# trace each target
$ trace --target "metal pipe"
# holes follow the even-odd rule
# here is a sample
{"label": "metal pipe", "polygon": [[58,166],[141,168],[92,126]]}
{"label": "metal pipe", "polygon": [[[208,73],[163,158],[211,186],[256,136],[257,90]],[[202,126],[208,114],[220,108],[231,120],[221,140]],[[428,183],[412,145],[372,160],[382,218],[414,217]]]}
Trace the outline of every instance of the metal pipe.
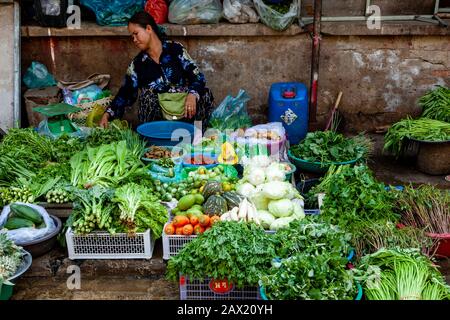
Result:
{"label": "metal pipe", "polygon": [[318,83],[319,73],[320,51],[320,42],[321,26],[322,4],[322,0],[314,0],[314,14],[313,37],[312,53],[311,74],[310,99],[309,108],[309,118],[310,130],[312,129],[310,124],[318,122],[316,117],[317,111]]}
{"label": "metal pipe", "polygon": [[439,6],[440,8],[440,0],[436,0],[435,3],[434,15],[435,15],[440,11]]}
{"label": "metal pipe", "polygon": [[14,1],[14,55],[13,59],[14,75],[13,82],[14,80],[14,96],[13,109],[13,127],[21,127],[21,65],[20,41],[21,43],[20,28],[21,23],[20,18],[20,6],[18,1]]}

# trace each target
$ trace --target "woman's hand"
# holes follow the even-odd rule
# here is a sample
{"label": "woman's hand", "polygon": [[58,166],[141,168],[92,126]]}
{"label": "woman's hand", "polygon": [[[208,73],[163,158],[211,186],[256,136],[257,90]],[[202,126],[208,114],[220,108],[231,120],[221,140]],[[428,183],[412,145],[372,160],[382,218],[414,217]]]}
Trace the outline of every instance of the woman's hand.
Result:
{"label": "woman's hand", "polygon": [[99,126],[104,128],[108,128],[109,117],[110,117],[109,113],[105,112],[102,117],[99,123]]}
{"label": "woman's hand", "polygon": [[194,94],[189,93],[186,99],[185,104],[185,117],[189,118],[190,119],[195,116],[196,112],[196,98]]}

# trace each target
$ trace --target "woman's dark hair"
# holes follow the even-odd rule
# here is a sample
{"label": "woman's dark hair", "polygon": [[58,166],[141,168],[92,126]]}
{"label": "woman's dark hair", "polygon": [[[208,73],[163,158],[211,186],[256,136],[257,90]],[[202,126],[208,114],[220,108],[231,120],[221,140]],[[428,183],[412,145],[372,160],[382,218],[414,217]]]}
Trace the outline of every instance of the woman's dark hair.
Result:
{"label": "woman's dark hair", "polygon": [[165,33],[162,29],[162,28],[157,25],[153,17],[148,13],[144,11],[140,11],[136,13],[129,19],[128,23],[131,23],[136,24],[140,26],[145,29],[149,24],[153,30],[161,41],[166,39],[167,37]]}

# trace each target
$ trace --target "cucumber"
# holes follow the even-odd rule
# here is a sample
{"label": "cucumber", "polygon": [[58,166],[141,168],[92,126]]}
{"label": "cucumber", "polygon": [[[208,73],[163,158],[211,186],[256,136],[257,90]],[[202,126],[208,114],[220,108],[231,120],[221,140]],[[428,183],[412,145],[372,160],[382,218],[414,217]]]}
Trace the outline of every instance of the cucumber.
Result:
{"label": "cucumber", "polygon": [[37,210],[34,209],[26,205],[16,204],[11,204],[10,207],[11,211],[19,218],[26,219],[31,221],[35,224],[40,224],[44,221],[42,217]]}
{"label": "cucumber", "polygon": [[35,227],[34,223],[32,221],[20,218],[14,217],[10,217],[12,218],[9,218],[4,226],[4,228],[8,229],[9,230],[13,230],[26,227]]}

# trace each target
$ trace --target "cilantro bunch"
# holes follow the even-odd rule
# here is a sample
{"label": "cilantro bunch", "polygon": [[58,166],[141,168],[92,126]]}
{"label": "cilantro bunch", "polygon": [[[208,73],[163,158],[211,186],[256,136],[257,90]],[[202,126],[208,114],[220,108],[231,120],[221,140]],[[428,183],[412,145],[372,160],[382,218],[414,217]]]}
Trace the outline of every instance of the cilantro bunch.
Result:
{"label": "cilantro bunch", "polygon": [[263,229],[255,224],[249,223],[230,221],[222,221],[217,223],[211,228],[184,246],[182,250],[175,256],[170,259],[167,268],[167,278],[176,282],[179,274],[195,279],[202,279],[209,277],[216,279],[226,279],[230,281],[240,288],[246,285],[256,286],[261,274],[265,273],[270,266],[271,261],[275,256],[275,249],[273,237],[265,233]]}

